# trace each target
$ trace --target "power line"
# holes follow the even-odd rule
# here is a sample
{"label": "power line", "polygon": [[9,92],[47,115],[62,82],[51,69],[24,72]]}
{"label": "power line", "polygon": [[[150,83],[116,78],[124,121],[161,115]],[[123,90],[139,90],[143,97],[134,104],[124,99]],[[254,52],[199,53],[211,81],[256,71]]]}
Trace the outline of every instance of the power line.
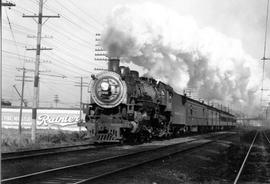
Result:
{"label": "power line", "polygon": [[[80,38],[80,41],[84,42],[85,43],[86,43],[87,48],[89,46],[89,42],[86,42],[84,38]],[[58,32],[62,35],[66,33],[67,32],[60,32],[55,29],[52,27],[49,28],[52,29],[56,32]],[[74,34],[72,34],[72,37],[67,37],[70,39],[75,37],[76,39],[76,37],[79,38],[78,35]],[[23,26],[17,25],[18,26],[19,26],[25,29],[29,29],[28,28]],[[19,10],[18,12],[20,12]],[[33,31],[32,29],[31,31]]]}
{"label": "power line", "polygon": [[[14,45],[15,41],[17,45],[20,45],[20,47],[24,47],[25,49],[25,43],[20,42],[12,40],[5,38],[2,39],[6,42],[10,42],[8,43]],[[19,53],[18,55],[20,55]],[[29,44],[29,46],[30,46],[30,45]]]}
{"label": "power line", "polygon": [[[77,34],[72,34],[68,33],[68,34],[72,35],[71,37],[66,34],[67,32],[60,32],[52,26],[52,27],[47,25],[47,27],[48,27],[56,32],[58,32],[61,36],[65,35],[68,39],[72,39],[73,40],[80,45],[85,46],[83,47],[87,47],[91,46],[89,42],[86,42],[84,38],[80,38]],[[27,30],[29,29],[23,26],[17,25],[15,25],[19,28],[27,29]],[[28,33],[21,30],[15,30],[22,33],[28,34]],[[74,40],[74,38],[76,39],[78,40]],[[32,29],[31,31],[33,31]]]}
{"label": "power line", "polygon": [[5,8],[6,17],[8,21],[9,26],[12,37],[15,44],[16,50],[18,54],[18,58],[20,60],[22,60],[20,56],[19,55],[20,54],[19,51],[16,39],[15,38],[15,37],[12,27],[9,17]]}
{"label": "power line", "polygon": [[[55,84],[50,82],[44,82],[44,85],[51,90],[49,91],[52,92],[57,93],[62,95],[60,96],[65,96],[62,98],[65,98],[69,100],[69,101],[73,99],[77,99],[77,95],[72,93],[76,93],[76,91],[75,90],[65,90],[62,88],[56,88],[56,85],[58,86],[59,84]],[[46,93],[46,98],[48,95],[48,93]],[[70,89],[70,87],[68,88]]]}
{"label": "power line", "polygon": [[[72,50],[71,47],[67,46],[67,44],[63,45],[63,41],[58,42],[60,41],[58,39],[54,39],[57,41],[55,43],[59,46],[55,48],[60,48],[64,49],[66,56],[62,56],[57,52],[55,52],[57,56],[51,55],[50,56],[58,62],[53,63],[58,66],[57,71],[60,71],[66,73],[71,73],[72,71],[72,75],[80,75],[82,74],[81,70],[82,71],[88,74],[91,70],[87,68],[84,68],[75,64],[74,65],[74,60],[79,61],[87,61],[83,63],[90,64],[88,63],[93,62],[90,59],[88,60],[79,56],[73,55],[75,54],[70,54]],[[85,38],[80,35],[75,33],[76,32],[71,32],[68,30],[64,32],[58,30],[59,36],[60,37],[61,36],[63,37],[67,36],[72,39],[73,44],[71,46],[77,44],[81,46],[87,47],[87,48],[91,46],[91,43],[85,40]],[[78,25],[77,19],[84,21],[80,19],[82,18],[76,17],[76,19],[75,19],[71,16],[65,14],[65,17],[73,22],[73,23],[64,19],[65,23],[69,25],[72,24],[72,26],[76,26],[75,21]],[[13,30],[17,33],[16,30],[20,31],[28,35],[27,31],[23,31],[26,30],[18,25],[17,26],[13,26]],[[53,27],[54,29],[56,28],[52,26],[50,27],[51,24],[47,24],[45,28],[49,28]],[[17,57],[19,55],[9,54],[10,56],[9,57],[15,56]],[[26,56],[22,57],[22,54],[18,54],[24,59],[25,57]],[[88,31],[88,28],[83,29]],[[58,88],[60,87],[56,85],[57,89]],[[49,40],[48,43],[52,43]],[[33,1],[31,1],[35,3],[37,2]],[[47,78],[46,80],[51,80]],[[46,56],[45,53],[44,56]],[[68,62],[65,61],[68,60]],[[22,9],[21,7],[20,10]],[[33,31],[32,29],[31,32]],[[74,47],[77,48],[79,47]]]}
{"label": "power line", "polygon": [[[91,26],[92,28],[96,29],[95,27],[91,25],[87,22],[83,21],[83,19],[79,19],[78,16],[74,15],[74,13],[70,10],[63,4],[56,0],[55,1],[59,6],[60,4],[60,7],[64,9],[79,20],[85,23],[84,24],[84,25],[87,24]],[[77,27],[79,27],[88,33],[89,32],[93,32],[93,31],[89,29],[89,30],[77,23],[73,21],[71,20],[73,19],[71,19],[66,16],[62,14],[63,18],[67,20],[69,22]]]}
{"label": "power line", "polygon": [[[79,61],[83,61],[87,62],[84,64],[89,64],[96,67],[99,66],[99,67],[103,67],[104,66],[96,63],[93,63],[89,58],[89,60],[82,57],[78,55],[72,54],[72,51],[74,50],[65,48],[64,50],[66,51],[61,50],[63,51],[60,53],[64,53],[66,57],[73,58],[71,59],[75,58],[79,58],[77,59],[78,63]],[[60,49],[60,47],[58,46],[54,46],[55,48]]]}
{"label": "power line", "polygon": [[[50,56],[47,57],[53,58],[55,59],[53,60],[58,61],[63,62],[61,61],[65,62],[62,64],[67,64],[67,63],[71,64],[71,66],[85,72],[90,73],[90,71],[85,69],[73,64],[72,62],[66,59],[65,59],[54,52],[54,57]],[[57,59],[54,58],[59,58]]]}
{"label": "power line", "polygon": [[104,27],[103,24],[102,24],[93,17],[91,16],[82,9],[81,8],[76,5],[78,4],[71,2],[73,1],[69,1],[73,6],[80,10],[80,12],[83,12],[86,16],[91,18],[93,21],[97,23],[97,25],[99,25],[102,29]]}
{"label": "power line", "polygon": [[[14,55],[20,56],[22,55],[15,54]],[[77,57],[81,60],[83,59],[81,58]],[[13,53],[12,52],[12,54],[13,54]],[[89,61],[88,60],[88,62],[89,62]]]}
{"label": "power line", "polygon": [[76,42],[79,43],[78,41],[81,41],[80,42],[80,44],[85,44],[87,47],[89,44],[90,43],[84,40],[86,39],[78,36],[80,35],[73,33],[69,33],[57,30],[57,29],[52,26],[48,24],[47,27],[48,27],[52,30],[59,33],[62,37],[63,36],[65,35],[69,40],[73,40],[73,42],[76,38],[77,41]]}

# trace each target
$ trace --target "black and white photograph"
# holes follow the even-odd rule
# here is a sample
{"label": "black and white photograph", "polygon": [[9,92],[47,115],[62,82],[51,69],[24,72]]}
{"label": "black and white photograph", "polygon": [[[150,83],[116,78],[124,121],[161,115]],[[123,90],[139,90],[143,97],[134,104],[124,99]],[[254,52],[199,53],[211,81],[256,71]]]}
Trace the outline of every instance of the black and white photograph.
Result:
{"label": "black and white photograph", "polygon": [[1,17],[0,106],[0,183],[5,184],[175,184],[262,184],[270,183],[270,35],[269,0],[24,0],[1,0]]}

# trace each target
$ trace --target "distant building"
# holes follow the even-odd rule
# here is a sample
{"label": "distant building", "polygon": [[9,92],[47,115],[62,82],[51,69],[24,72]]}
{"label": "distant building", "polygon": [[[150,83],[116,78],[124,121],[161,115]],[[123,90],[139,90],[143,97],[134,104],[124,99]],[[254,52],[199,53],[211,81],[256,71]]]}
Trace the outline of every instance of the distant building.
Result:
{"label": "distant building", "polygon": [[9,101],[2,99],[1,101],[1,105],[4,106],[12,106],[12,103]]}

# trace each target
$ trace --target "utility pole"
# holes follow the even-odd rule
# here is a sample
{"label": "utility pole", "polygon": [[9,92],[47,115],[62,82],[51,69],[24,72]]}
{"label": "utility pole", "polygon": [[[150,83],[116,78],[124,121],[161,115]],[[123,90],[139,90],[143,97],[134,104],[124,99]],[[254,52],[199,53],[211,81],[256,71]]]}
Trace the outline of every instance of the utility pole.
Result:
{"label": "utility pole", "polygon": [[24,94],[24,90],[25,76],[25,68],[23,68],[23,77],[22,82],[21,97],[20,107],[19,122],[19,130],[20,144],[21,142],[21,138],[22,128],[21,124],[22,118],[22,109]]}
{"label": "utility pole", "polygon": [[262,74],[262,82],[261,86],[262,84],[261,91],[261,96],[260,101],[261,107],[263,104],[264,99],[263,101],[263,95],[264,91],[269,91],[269,89],[265,89],[264,86],[264,82],[265,68],[265,61],[269,61],[270,59],[270,58],[266,58],[264,57],[260,60],[263,60],[263,64],[262,71],[263,69]]}
{"label": "utility pole", "polygon": [[[1,66],[0,71],[0,97],[1,101],[0,106],[0,142],[2,142],[2,6],[5,6],[11,8],[9,7],[16,6],[15,4],[8,2],[2,2],[2,0],[0,2],[0,33],[1,39],[0,48],[1,52],[0,61],[0,68]],[[2,180],[2,175],[0,171],[0,184]],[[2,150],[1,143],[0,145],[0,150]],[[2,158],[1,153],[0,155],[0,161]],[[1,160],[0,163],[0,168],[2,168],[1,165]]]}
{"label": "utility pole", "polygon": [[[21,80],[19,79],[16,81],[22,81],[21,94],[19,95],[20,97],[20,106],[19,121],[19,136],[20,142],[21,144],[22,132],[22,108],[24,101],[24,90],[25,82],[32,82],[32,80],[25,80],[26,77],[29,78],[29,76],[25,76],[26,72],[26,70],[23,66],[23,68],[18,68],[18,70],[22,70],[23,71],[22,78]],[[15,88],[17,91],[16,87]]]}
{"label": "utility pole", "polygon": [[[23,15],[24,18],[38,18],[38,22],[37,41],[37,47],[34,49],[26,49],[29,50],[36,50],[35,72],[34,79],[34,94],[33,98],[32,117],[32,124],[31,139],[35,144],[36,136],[36,128],[37,114],[38,102],[39,94],[38,96],[39,80],[39,72],[40,58],[40,54],[41,50],[53,50],[50,48],[41,48],[41,43],[42,25],[50,18],[57,18],[61,17],[59,15],[55,16],[44,16],[43,13],[43,4],[44,6],[43,0],[39,0],[39,11],[38,15]],[[43,18],[48,18],[46,19],[43,23]]]}
{"label": "utility pole", "polygon": [[59,101],[59,99],[58,95],[55,95],[54,97],[54,101],[56,105],[56,108]]}
{"label": "utility pole", "polygon": [[79,118],[81,121],[82,117],[82,98],[83,92],[82,94],[83,90],[83,87],[88,87],[87,84],[88,83],[83,82],[83,78],[87,78],[86,77],[80,76],[81,77],[77,77],[75,78],[80,78],[80,82],[74,82],[77,84],[74,86],[80,87],[80,111]]}
{"label": "utility pole", "polygon": [[83,79],[81,76],[80,90],[80,113],[79,117],[81,121],[82,112],[81,114],[82,106],[82,93],[83,83]]}
{"label": "utility pole", "polygon": [[267,0],[266,14],[265,27],[264,43],[263,58],[261,60],[263,61],[262,72],[262,78],[261,95],[260,104],[262,107],[263,103],[262,105],[263,101],[263,92],[267,89],[264,89],[264,83],[265,67],[265,62],[266,60],[270,60],[270,58],[266,58],[267,42],[267,38],[268,24],[269,8],[269,0]]}

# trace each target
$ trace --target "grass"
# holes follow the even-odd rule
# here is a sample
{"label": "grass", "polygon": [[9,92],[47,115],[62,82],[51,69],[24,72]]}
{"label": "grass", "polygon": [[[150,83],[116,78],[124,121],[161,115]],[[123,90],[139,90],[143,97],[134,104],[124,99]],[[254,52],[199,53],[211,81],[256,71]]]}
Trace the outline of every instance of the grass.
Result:
{"label": "grass", "polygon": [[2,135],[1,152],[19,151],[22,150],[36,149],[54,147],[61,146],[74,145],[86,143],[91,142],[89,141],[91,140],[87,139],[87,134],[85,131],[77,132],[65,131],[48,129],[44,130],[37,130],[36,137],[36,142],[32,144],[31,137],[31,129],[23,129],[22,132],[22,137],[21,142],[19,138],[19,134],[18,130],[12,129],[7,129],[3,128],[2,131]]}

